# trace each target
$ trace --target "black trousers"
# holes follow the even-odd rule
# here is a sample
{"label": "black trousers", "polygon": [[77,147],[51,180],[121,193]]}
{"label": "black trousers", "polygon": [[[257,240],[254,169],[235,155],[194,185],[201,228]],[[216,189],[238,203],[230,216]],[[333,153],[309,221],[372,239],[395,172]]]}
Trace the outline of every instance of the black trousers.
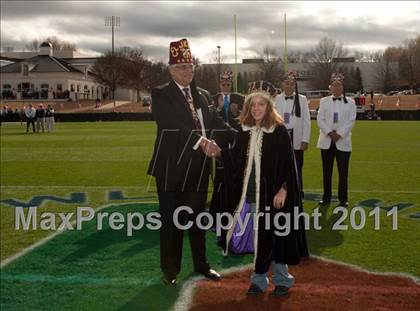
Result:
{"label": "black trousers", "polygon": [[336,158],[339,177],[338,190],[338,195],[339,201],[344,203],[348,201],[348,173],[349,161],[351,152],[344,152],[337,149],[335,143],[331,142],[330,148],[326,150],[321,150],[322,163],[323,169],[323,201],[330,201],[331,199],[332,177],[334,160]]}
{"label": "black trousers", "polygon": [[178,228],[175,224],[173,218],[176,208],[183,206],[189,206],[193,211],[192,215],[184,211],[178,214],[179,223],[185,226],[189,220],[193,222],[192,228],[188,229],[191,250],[193,259],[194,271],[202,272],[206,272],[210,269],[206,255],[205,230],[199,229],[196,224],[196,216],[201,212],[205,211],[205,206],[207,198],[207,192],[165,192],[158,188],[158,193],[162,226],[160,230],[160,260],[162,272],[167,275],[171,276],[175,276],[181,271],[181,263],[183,243],[183,236],[184,230]]}
{"label": "black trousers", "polygon": [[27,127],[26,131],[29,132],[29,127],[31,123],[32,125],[33,132],[35,132],[35,118],[28,118],[27,121]]}
{"label": "black trousers", "polygon": [[304,151],[302,150],[294,150],[295,157],[298,175],[300,188],[301,189],[302,197],[302,198],[304,197],[303,186],[303,176],[302,172],[304,161]]}

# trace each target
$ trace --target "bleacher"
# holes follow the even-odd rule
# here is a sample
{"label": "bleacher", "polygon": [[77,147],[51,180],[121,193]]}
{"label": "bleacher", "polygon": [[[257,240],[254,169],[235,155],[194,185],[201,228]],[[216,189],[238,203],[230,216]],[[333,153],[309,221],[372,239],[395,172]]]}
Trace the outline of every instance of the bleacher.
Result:
{"label": "bleacher", "polygon": [[[373,98],[376,110],[420,110],[420,94],[416,95],[404,95],[382,96],[382,103],[380,100],[380,96],[375,95]],[[315,110],[319,107],[319,103],[320,99],[318,98],[310,98],[309,109],[311,110]],[[369,96],[366,99],[365,110],[370,110],[371,100]],[[399,106],[397,106],[398,98],[399,100]]]}

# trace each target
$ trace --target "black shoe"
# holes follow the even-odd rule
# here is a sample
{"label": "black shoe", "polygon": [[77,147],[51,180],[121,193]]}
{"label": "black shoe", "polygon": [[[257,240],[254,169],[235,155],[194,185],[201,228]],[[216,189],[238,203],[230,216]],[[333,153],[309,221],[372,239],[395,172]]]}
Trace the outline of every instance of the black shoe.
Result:
{"label": "black shoe", "polygon": [[319,201],[319,205],[325,205],[323,206],[328,205],[332,202],[329,200],[322,199]]}
{"label": "black shoe", "polygon": [[273,296],[278,297],[284,296],[288,294],[289,288],[284,286],[275,286],[275,288],[272,293]]}
{"label": "black shoe", "polygon": [[176,276],[168,275],[164,275],[162,279],[163,279],[163,282],[167,285],[174,286],[176,283]]}
{"label": "black shoe", "polygon": [[205,272],[200,271],[196,271],[199,273],[203,275],[207,278],[214,281],[219,281],[221,278],[220,274],[214,270],[213,269],[209,269],[209,270]]}
{"label": "black shoe", "polygon": [[255,284],[253,284],[251,283],[250,287],[247,292],[247,295],[258,295],[263,293],[263,291],[260,287]]}
{"label": "black shoe", "polygon": [[338,206],[345,207],[347,208],[349,206],[348,202],[340,202]]}

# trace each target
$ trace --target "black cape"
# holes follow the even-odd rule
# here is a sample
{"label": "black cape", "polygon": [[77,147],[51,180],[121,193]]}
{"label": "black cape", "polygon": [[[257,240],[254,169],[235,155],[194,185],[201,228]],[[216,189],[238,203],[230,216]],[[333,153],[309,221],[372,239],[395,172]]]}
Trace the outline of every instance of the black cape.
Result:
{"label": "black cape", "polygon": [[[262,138],[259,192],[259,212],[269,213],[271,221],[277,212],[290,213],[291,219],[290,223],[291,227],[290,233],[284,236],[278,236],[273,233],[275,229],[272,222],[270,230],[264,230],[265,224],[265,217],[260,217],[258,228],[258,239],[257,248],[255,253],[256,273],[260,267],[262,274],[265,266],[272,261],[285,264],[298,264],[301,257],[309,256],[302,216],[300,220],[298,229],[294,229],[294,207],[298,206],[299,213],[303,211],[302,202],[292,144],[288,132],[284,125],[278,125],[270,132],[264,132]],[[228,212],[233,214],[239,210],[244,182],[251,132],[243,126],[237,134],[235,143],[231,146],[222,150],[222,155],[224,166],[224,199],[218,207],[218,212]],[[273,198],[285,182],[287,186],[287,195],[284,208],[280,209],[273,209]],[[218,242],[227,251],[226,239]]]}

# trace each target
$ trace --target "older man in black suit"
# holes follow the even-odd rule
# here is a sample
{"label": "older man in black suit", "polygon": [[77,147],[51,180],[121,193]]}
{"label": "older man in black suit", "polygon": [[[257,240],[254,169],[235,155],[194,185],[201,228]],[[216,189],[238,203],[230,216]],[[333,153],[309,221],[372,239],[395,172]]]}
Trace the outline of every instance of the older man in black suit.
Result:
{"label": "older man in black suit", "polygon": [[[169,70],[173,80],[152,90],[152,112],[158,127],[153,156],[149,166],[148,174],[155,176],[159,200],[162,225],[160,233],[160,255],[161,266],[166,284],[174,285],[181,266],[183,231],[174,221],[174,213],[183,225],[193,221],[192,227],[188,229],[194,267],[194,271],[200,273],[213,280],[219,280],[220,276],[217,272],[211,269],[206,257],[205,232],[196,225],[195,218],[199,213],[204,211],[207,198],[208,185],[211,168],[211,158],[219,151],[219,147],[232,141],[235,131],[220,119],[217,114],[209,104],[206,91],[196,87],[193,80],[194,74],[194,67],[187,39],[170,43],[170,53]],[[191,214],[186,212],[178,214],[176,209],[181,206],[187,206],[193,210]]]}
{"label": "older man in black suit", "polygon": [[238,93],[231,93],[233,73],[229,70],[220,74],[219,78],[219,82],[220,92],[214,95],[213,99],[216,110],[223,119],[228,124],[236,129],[239,129],[239,122],[237,119],[242,109],[244,101],[244,96]]}

